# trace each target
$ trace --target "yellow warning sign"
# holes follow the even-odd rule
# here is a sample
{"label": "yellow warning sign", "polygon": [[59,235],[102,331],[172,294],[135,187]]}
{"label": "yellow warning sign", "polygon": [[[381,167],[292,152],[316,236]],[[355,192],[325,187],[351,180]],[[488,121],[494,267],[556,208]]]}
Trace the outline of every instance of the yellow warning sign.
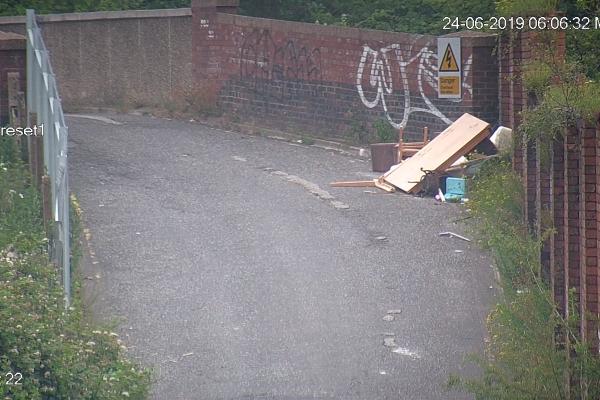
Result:
{"label": "yellow warning sign", "polygon": [[454,54],[451,46],[449,42],[445,51],[440,65],[439,72],[459,72],[459,67]]}
{"label": "yellow warning sign", "polygon": [[460,77],[456,76],[443,76],[445,77],[439,76],[439,95],[460,95]]}

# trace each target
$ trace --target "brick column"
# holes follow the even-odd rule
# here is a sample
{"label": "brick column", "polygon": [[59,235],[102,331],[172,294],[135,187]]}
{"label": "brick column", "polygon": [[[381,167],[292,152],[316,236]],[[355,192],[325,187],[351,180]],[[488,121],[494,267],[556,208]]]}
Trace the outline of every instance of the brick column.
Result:
{"label": "brick column", "polygon": [[565,141],[562,137],[557,139],[553,142],[552,167],[552,186],[553,200],[552,205],[555,233],[551,238],[550,266],[551,272],[550,280],[554,299],[562,315],[566,317],[567,307],[568,307],[565,277],[566,277],[565,266],[566,255],[565,248],[565,215],[564,211],[565,199],[565,168],[564,157]]}
{"label": "brick column", "polygon": [[514,134],[514,139],[513,168],[517,174],[522,175],[524,171],[524,165],[523,142],[517,130],[521,120],[521,112],[525,107],[525,99],[521,76],[522,72],[522,32],[512,31],[506,36],[502,36],[500,50],[501,61],[500,59],[501,70],[500,79],[500,92],[502,96],[508,95],[508,102],[501,98],[501,123],[513,129]]}
{"label": "brick column", "polygon": [[[586,174],[595,173],[595,179],[596,189],[595,198],[596,210],[595,214],[596,218],[596,222],[595,229],[589,229],[587,238],[591,241],[595,236],[596,242],[596,263],[595,267],[589,267],[586,272],[589,280],[588,295],[589,296],[588,303],[589,311],[592,317],[600,318],[600,267],[599,263],[600,247],[600,234],[598,234],[600,225],[600,141],[600,122],[597,122],[595,136],[595,160],[593,169],[588,163],[586,166]],[[593,349],[596,354],[600,354],[600,344],[598,338],[600,334],[600,327],[596,321],[595,325],[590,326],[590,336],[597,340],[593,345]]]}
{"label": "brick column", "polygon": [[579,312],[581,312],[579,299],[581,295],[580,278],[580,225],[579,213],[580,209],[579,162],[580,151],[579,150],[579,136],[576,128],[568,128],[565,133],[565,144],[564,151],[565,163],[564,176],[565,184],[564,207],[563,213],[564,217],[564,236],[565,250],[564,254],[565,290],[575,289],[575,298]]}
{"label": "brick column", "polygon": [[218,62],[219,42],[221,40],[218,25],[218,13],[227,13],[234,14],[238,12],[239,0],[192,0],[192,65],[194,90],[199,94],[206,97],[206,99],[216,102],[221,85],[220,72],[220,66]]}
{"label": "brick column", "polygon": [[581,129],[582,141],[581,151],[582,155],[580,170],[581,194],[580,205],[582,209],[580,215],[581,253],[581,297],[582,309],[586,313],[582,319],[582,333],[597,353],[598,347],[598,322],[593,320],[599,316],[598,277],[598,249],[597,242],[598,222],[597,173],[596,168],[598,160],[596,126],[587,126]]}
{"label": "brick column", "polygon": [[[551,175],[552,155],[552,148],[549,152],[546,148],[549,144],[538,142],[536,145],[536,181],[537,185],[536,196],[538,200],[536,203],[536,227],[537,237],[541,238],[544,234],[552,225],[552,204],[553,204]],[[550,263],[551,241],[548,237],[543,243],[540,251],[541,275],[545,283],[551,284],[551,268]]]}
{"label": "brick column", "polygon": [[537,188],[538,184],[537,179],[537,155],[536,142],[531,141],[524,144],[523,149],[524,160],[523,158],[523,180],[525,188],[525,194],[526,198],[524,212],[524,216],[529,232],[535,235],[537,233],[536,226],[537,215],[536,214],[538,201],[537,192]]}

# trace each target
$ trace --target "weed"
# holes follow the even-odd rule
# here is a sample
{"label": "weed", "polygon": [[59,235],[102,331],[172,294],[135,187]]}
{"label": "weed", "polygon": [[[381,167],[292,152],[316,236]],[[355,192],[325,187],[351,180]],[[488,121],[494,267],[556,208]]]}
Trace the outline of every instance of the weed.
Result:
{"label": "weed", "polygon": [[396,137],[396,132],[387,120],[383,119],[378,119],[373,125],[375,132],[379,142],[384,143],[394,142]]}

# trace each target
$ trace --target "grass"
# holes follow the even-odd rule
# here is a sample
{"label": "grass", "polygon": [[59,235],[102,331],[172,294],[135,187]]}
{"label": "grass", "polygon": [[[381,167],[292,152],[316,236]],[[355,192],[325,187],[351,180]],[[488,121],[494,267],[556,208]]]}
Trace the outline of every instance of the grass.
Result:
{"label": "grass", "polygon": [[[86,321],[83,314],[79,288],[80,283],[75,272],[73,306],[67,311],[64,307],[60,271],[48,261],[46,234],[44,230],[38,192],[32,185],[27,168],[16,157],[14,141],[9,138],[0,138],[0,322],[0,372],[3,380],[0,384],[0,398],[20,400],[49,399],[145,399],[148,393],[151,376],[148,370],[130,362],[124,357],[122,344],[117,335],[109,330]],[[6,385],[6,373],[21,374],[20,385]],[[73,266],[77,267],[78,240],[73,240]],[[78,219],[73,215],[73,237],[78,238]]]}

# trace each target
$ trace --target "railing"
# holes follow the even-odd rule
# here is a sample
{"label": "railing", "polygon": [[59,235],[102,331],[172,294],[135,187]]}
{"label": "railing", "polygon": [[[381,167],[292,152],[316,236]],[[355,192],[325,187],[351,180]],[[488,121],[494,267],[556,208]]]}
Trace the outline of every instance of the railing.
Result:
{"label": "railing", "polygon": [[54,222],[50,243],[50,255],[52,260],[62,268],[65,302],[66,308],[70,306],[71,292],[70,249],[70,205],[67,160],[67,146],[68,130],[65,124],[60,98],[57,90],[55,77],[49,59],[49,54],[45,46],[40,29],[37,24],[34,10],[28,9],[26,17],[27,41],[27,113],[29,126],[37,125],[43,127],[43,162],[47,176],[47,181],[50,187],[49,199],[51,217]]}

